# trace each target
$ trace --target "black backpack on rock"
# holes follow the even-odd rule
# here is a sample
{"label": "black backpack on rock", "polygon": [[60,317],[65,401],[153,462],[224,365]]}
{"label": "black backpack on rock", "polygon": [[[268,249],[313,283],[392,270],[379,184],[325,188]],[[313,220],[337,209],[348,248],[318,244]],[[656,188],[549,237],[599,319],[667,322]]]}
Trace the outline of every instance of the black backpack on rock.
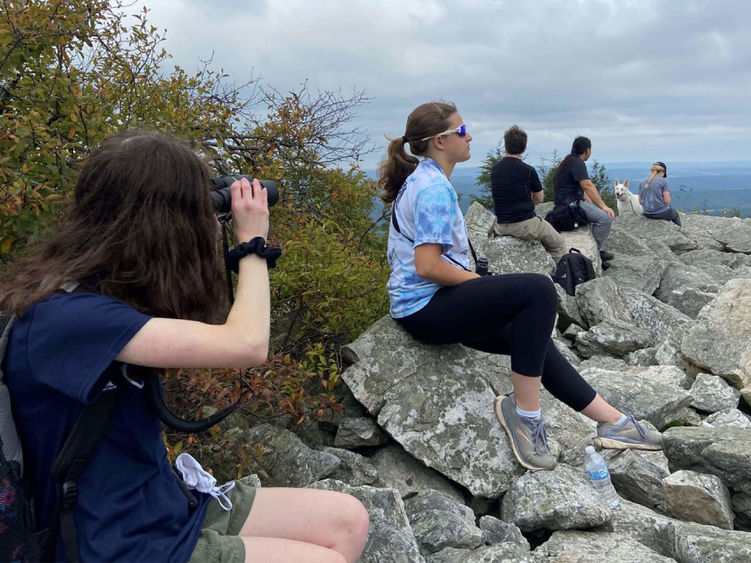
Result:
{"label": "black backpack on rock", "polygon": [[557,265],[555,274],[554,281],[563,287],[567,294],[572,296],[575,295],[575,287],[596,277],[592,261],[585,256],[577,248],[570,248],[570,252],[561,257]]}
{"label": "black backpack on rock", "polygon": [[545,216],[545,220],[549,222],[558,232],[571,231],[589,223],[577,200],[573,200],[568,203],[563,205],[557,205]]}

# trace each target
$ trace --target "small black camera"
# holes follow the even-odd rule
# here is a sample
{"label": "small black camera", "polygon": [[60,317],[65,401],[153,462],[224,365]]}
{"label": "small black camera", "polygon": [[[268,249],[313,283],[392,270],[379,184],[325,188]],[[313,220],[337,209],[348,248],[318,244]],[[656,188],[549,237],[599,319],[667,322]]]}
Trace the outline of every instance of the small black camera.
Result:
{"label": "small black camera", "polygon": [[475,272],[481,276],[491,275],[490,274],[488,269],[489,267],[488,258],[483,257],[477,259],[476,264]]}
{"label": "small black camera", "polygon": [[[209,193],[216,212],[222,214],[231,212],[231,194],[230,187],[234,181],[245,177],[251,183],[254,177],[247,175],[238,175],[236,176],[224,176],[211,178],[211,181],[214,186],[214,190]],[[269,207],[273,206],[278,200],[279,196],[279,192],[276,182],[269,180],[259,180],[262,186],[267,190],[268,202]]]}

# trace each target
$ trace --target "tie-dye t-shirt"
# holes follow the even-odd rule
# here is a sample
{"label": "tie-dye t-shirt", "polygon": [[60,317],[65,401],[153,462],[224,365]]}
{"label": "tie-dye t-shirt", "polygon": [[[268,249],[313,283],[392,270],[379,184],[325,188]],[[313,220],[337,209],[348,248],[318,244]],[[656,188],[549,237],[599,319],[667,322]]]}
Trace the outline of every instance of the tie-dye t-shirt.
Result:
{"label": "tie-dye t-shirt", "polygon": [[407,178],[398,195],[392,209],[395,214],[401,233],[397,232],[391,221],[388,242],[388,260],[391,272],[387,287],[390,297],[390,313],[393,318],[401,318],[411,315],[424,307],[440,286],[419,276],[416,270],[414,259],[416,246],[426,243],[440,244],[443,259],[455,266],[469,270],[468,241],[464,219],[458,203],[457,194],[440,167],[432,158],[421,161],[414,172]]}

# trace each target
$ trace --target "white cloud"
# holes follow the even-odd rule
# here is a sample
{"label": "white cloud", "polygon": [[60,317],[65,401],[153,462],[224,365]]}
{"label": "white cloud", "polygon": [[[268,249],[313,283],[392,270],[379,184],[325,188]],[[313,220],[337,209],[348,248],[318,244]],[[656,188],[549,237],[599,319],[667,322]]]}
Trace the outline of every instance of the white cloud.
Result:
{"label": "white cloud", "polygon": [[[751,18],[751,3],[728,0],[585,0],[482,1],[478,0],[272,0],[266,1],[140,0],[151,9],[149,22],[168,31],[166,46],[176,63],[191,71],[214,52],[214,65],[227,71],[238,84],[254,73],[279,91],[294,88],[307,79],[310,86],[323,90],[363,90],[374,100],[357,113],[376,146],[386,147],[382,135],[402,135],[408,112],[421,103],[434,99],[454,100],[473,134],[473,165],[478,165],[509,125],[517,123],[529,132],[531,161],[554,150],[567,153],[573,136],[583,133],[593,139],[594,158],[600,161],[653,160],[658,152],[661,160],[745,160],[751,152],[751,36],[744,27]],[[371,166],[381,157],[376,153],[365,162]]]}

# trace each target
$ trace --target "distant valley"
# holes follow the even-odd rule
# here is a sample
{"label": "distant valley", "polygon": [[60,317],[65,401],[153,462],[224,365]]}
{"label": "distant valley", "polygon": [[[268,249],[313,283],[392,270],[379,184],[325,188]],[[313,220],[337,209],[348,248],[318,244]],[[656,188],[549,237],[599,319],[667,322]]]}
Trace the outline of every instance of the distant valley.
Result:
{"label": "distant valley", "polygon": [[[719,216],[725,210],[738,210],[741,217],[751,217],[751,162],[693,163],[666,163],[668,167],[668,178],[674,207],[687,213],[698,212]],[[479,168],[458,165],[452,174],[451,181],[460,197],[460,206],[464,212],[472,201],[472,195],[482,195],[480,188],[476,182]],[[602,163],[611,181],[617,178],[622,181],[628,178],[631,191],[637,192],[640,181],[647,177],[651,163],[622,162],[620,163]],[[369,170],[368,175],[375,178],[375,170]]]}

